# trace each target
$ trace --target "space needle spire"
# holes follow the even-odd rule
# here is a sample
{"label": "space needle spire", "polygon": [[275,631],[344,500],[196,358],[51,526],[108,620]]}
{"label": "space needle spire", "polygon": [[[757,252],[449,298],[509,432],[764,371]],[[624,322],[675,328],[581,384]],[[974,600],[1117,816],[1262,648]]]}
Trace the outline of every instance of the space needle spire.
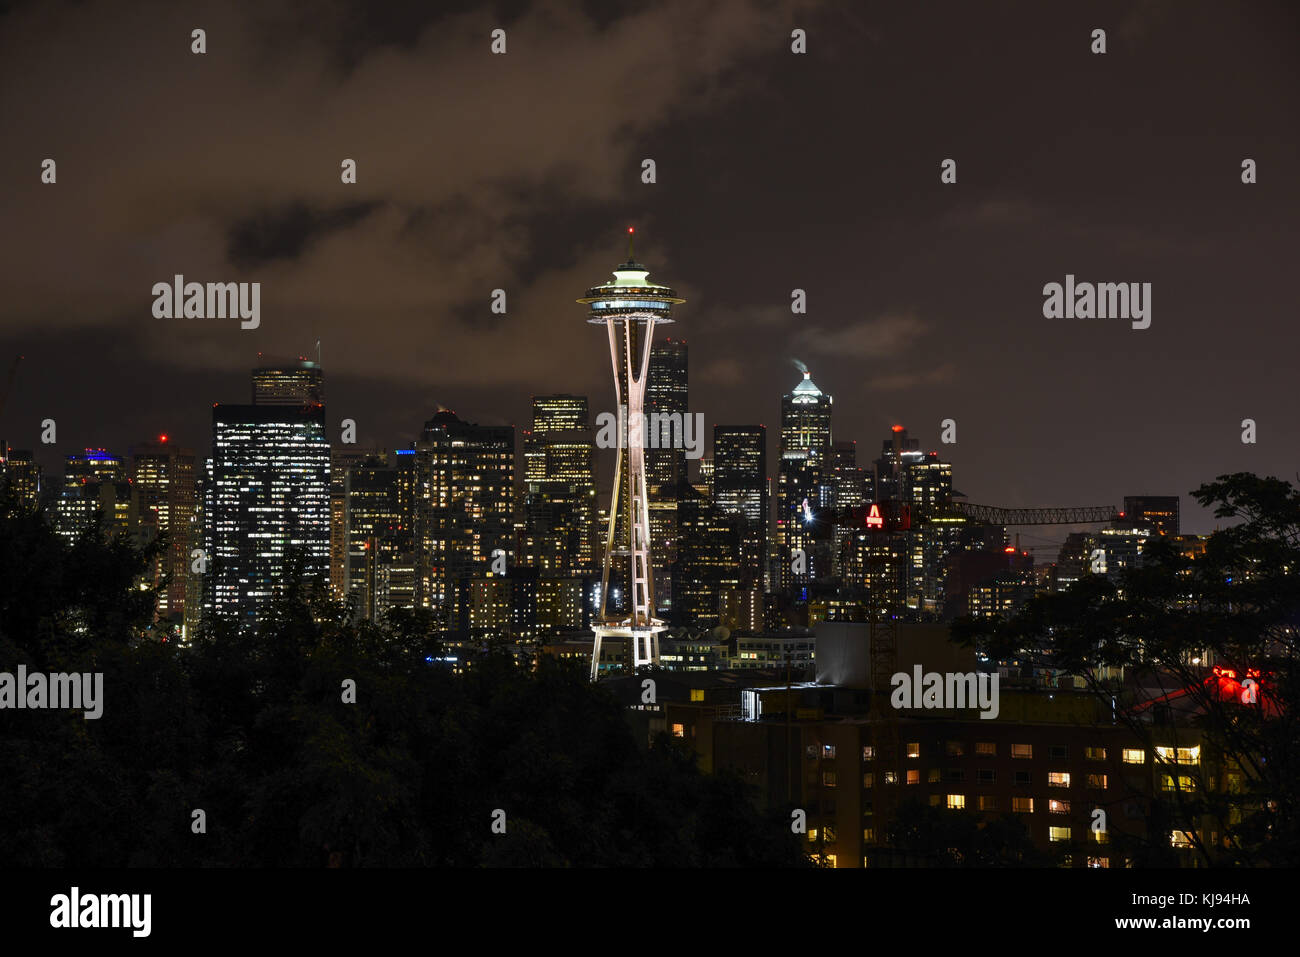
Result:
{"label": "space needle spire", "polygon": [[[599,611],[593,626],[594,637],[590,679],[598,678],[602,641],[611,637],[631,640],[631,670],[659,662],[659,635],[667,625],[655,616],[649,513],[645,465],[645,396],[653,335],[656,325],[672,323],[671,306],[684,302],[671,288],[649,281],[649,269],[635,261],[633,251],[634,227],[628,227],[628,261],[614,268],[612,280],[591,288],[578,302],[589,306],[589,323],[607,326],[618,416],[618,436],[614,482],[603,558]],[[623,573],[627,592],[621,610],[610,602],[611,571],[617,567]]]}

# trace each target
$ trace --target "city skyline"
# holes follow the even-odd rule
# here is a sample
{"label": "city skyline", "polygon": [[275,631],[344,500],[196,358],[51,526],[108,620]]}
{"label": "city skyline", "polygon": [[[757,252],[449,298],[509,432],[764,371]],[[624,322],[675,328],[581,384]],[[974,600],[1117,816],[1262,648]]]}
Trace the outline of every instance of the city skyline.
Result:
{"label": "city skyline", "polygon": [[[306,933],[382,935],[428,919],[414,892],[390,892],[387,869],[862,870],[895,931],[945,907],[948,938],[984,926],[996,906],[1050,929],[1250,929],[1274,918],[1275,869],[1300,863],[1300,765],[1293,760],[1300,646],[1300,420],[1294,413],[1294,264],[1300,245],[1300,6],[1283,0],[1119,0],[868,5],[819,0],[453,0],[438,3],[0,0],[0,287],[0,756],[0,866],[14,870],[13,929],[131,928],[135,937],[195,935],[197,906],[243,937],[294,912]],[[242,885],[275,867],[303,875],[287,898]],[[375,876],[346,886],[307,873],[343,867]],[[903,871],[960,876],[927,891]],[[216,887],[188,895],[177,868]]]}

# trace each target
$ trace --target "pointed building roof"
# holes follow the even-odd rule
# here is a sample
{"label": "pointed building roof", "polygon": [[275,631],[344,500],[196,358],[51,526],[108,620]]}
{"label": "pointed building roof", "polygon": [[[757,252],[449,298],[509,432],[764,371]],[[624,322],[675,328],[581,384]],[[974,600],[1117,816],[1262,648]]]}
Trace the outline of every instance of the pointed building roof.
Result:
{"label": "pointed building roof", "polygon": [[794,395],[803,395],[818,396],[823,394],[811,379],[810,372],[805,371],[803,374],[803,380],[797,385],[793,391]]}

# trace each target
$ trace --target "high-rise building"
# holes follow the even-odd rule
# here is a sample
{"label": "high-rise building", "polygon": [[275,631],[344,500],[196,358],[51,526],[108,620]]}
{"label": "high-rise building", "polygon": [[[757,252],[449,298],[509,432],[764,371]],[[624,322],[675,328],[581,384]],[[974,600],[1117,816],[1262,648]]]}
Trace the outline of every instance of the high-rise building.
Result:
{"label": "high-rise building", "polygon": [[[647,380],[655,326],[672,322],[672,306],[683,302],[671,288],[649,281],[647,268],[634,261],[629,245],[629,260],[614,270],[613,280],[591,288],[579,302],[589,306],[589,322],[605,326],[609,337],[617,406],[627,409],[618,433],[615,476],[626,476],[614,485],[610,527],[603,559],[600,609],[594,626],[591,679],[597,678],[603,639],[629,639],[632,647],[630,669],[659,662],[658,634],[667,627],[656,615],[648,484],[644,430],[637,430],[636,441],[629,441],[629,422],[642,420],[647,409]],[[610,603],[610,577],[616,565],[626,569],[627,610],[617,613]]]}
{"label": "high-rise building", "polygon": [[728,513],[683,481],[677,490],[678,536],[678,556],[672,570],[674,581],[673,622],[680,626],[710,626],[720,623],[722,595],[739,590],[744,563],[741,558],[742,530],[747,524],[743,514]]}
{"label": "high-rise building", "polygon": [[412,454],[397,454],[393,463],[384,452],[349,468],[345,474],[346,530],[348,568],[346,592],[358,617],[379,620],[391,609],[413,607],[415,599],[415,555],[412,519],[405,491],[412,468],[403,466],[412,461]]}
{"label": "high-rise building", "polygon": [[688,424],[688,348],[685,340],[670,338],[652,343],[645,400],[646,417],[657,416],[658,434],[652,437],[649,417],[644,429],[647,445],[645,455],[651,529],[654,596],[655,608],[667,611],[673,604],[672,588],[675,578],[671,573],[672,564],[677,560],[677,489],[687,477],[686,449],[681,439]]}
{"label": "high-rise building", "polygon": [[275,591],[298,560],[306,577],[328,582],[330,570],[331,517],[330,508],[330,451],[323,405],[217,405],[213,409],[213,451],[210,484],[206,491],[205,534],[208,546],[205,607],[216,617],[234,620],[242,627],[254,626]]}
{"label": "high-rise building", "polygon": [[712,497],[714,504],[723,512],[737,516],[740,520],[740,579],[743,586],[763,588],[767,543],[767,523],[769,514],[766,467],[766,430],[763,425],[751,426],[715,426],[714,431]]}
{"label": "high-rise building", "polygon": [[164,434],[155,440],[142,443],[133,449],[131,479],[139,498],[139,519],[149,535],[162,534],[167,537],[166,551],[155,563],[155,585],[165,577],[167,583],[158,594],[157,617],[163,620],[173,619],[179,625],[184,619],[191,562],[191,550],[194,546],[194,522],[196,482],[196,456],[192,449],[179,447]]}
{"label": "high-rise building", "polygon": [[330,517],[330,585],[333,596],[338,600],[343,600],[349,593],[349,550],[352,544],[347,529],[347,477],[350,470],[377,458],[383,460],[386,452],[377,447],[363,447],[355,445],[336,445],[331,450]]}
{"label": "high-rise building", "polygon": [[39,508],[42,488],[42,472],[31,451],[11,449],[6,443],[0,440],[0,451],[3,457],[0,463],[0,485],[9,491],[21,506],[30,510]]}
{"label": "high-rise building", "polygon": [[138,496],[132,484],[128,482],[123,460],[103,449],[85,449],[83,453],[69,454],[66,460],[64,482],[56,508],[56,531],[69,541],[74,541],[98,521],[107,536],[138,532]]}
{"label": "high-rise building", "polygon": [[782,398],[782,406],[775,534],[780,556],[781,586],[803,598],[807,587],[813,580],[830,576],[834,525],[822,511],[833,507],[828,463],[832,446],[832,397],[819,389],[804,368],[802,380]]}
{"label": "high-rise building", "polygon": [[586,396],[552,395],[534,397],[532,427],[524,436],[526,487],[524,497],[524,534],[530,553],[539,556],[536,560],[522,559],[525,564],[535,564],[547,572],[591,571],[595,567],[598,537],[596,518],[595,449]]}
{"label": "high-rise building", "polygon": [[1127,520],[1140,524],[1147,523],[1153,528],[1156,534],[1176,537],[1180,535],[1179,496],[1140,496],[1124,496],[1124,516]]}
{"label": "high-rise building", "polygon": [[256,405],[304,406],[323,405],[325,400],[324,392],[323,371],[318,363],[299,357],[295,360],[269,363],[254,370],[252,376],[252,402]]}
{"label": "high-rise building", "polygon": [[[688,379],[688,347],[684,340],[669,337],[652,344],[645,400],[646,415],[680,415],[683,420],[688,413],[689,392]],[[657,448],[645,449],[647,483],[653,500],[656,488],[665,487],[665,492],[670,495],[680,480],[687,477],[685,451],[684,447],[673,447],[672,436],[661,431]],[[669,419],[659,419],[663,423],[670,423]]]}
{"label": "high-rise building", "polygon": [[455,581],[482,577],[495,560],[512,564],[516,558],[513,523],[515,436],[513,426],[484,426],[461,420],[454,412],[443,410],[427,422],[415,448],[414,501],[417,568],[417,605],[442,608],[449,628],[457,622]]}

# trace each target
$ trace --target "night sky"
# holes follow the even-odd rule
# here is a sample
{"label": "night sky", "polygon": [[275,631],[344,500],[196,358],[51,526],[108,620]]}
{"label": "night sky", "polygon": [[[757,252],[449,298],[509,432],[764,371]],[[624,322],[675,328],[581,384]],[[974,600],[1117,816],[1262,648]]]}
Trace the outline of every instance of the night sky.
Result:
{"label": "night sky", "polygon": [[[110,3],[10,3],[0,15],[0,217],[3,233],[0,376],[18,352],[26,356],[0,420],[0,435],[61,475],[61,456],[91,444],[119,451],[162,431],[206,454],[212,402],[247,402],[255,354],[312,355],[321,339],[330,422],[355,418],[360,444],[406,445],[440,405],[478,423],[527,425],[531,394],[574,391],[591,396],[593,415],[613,405],[606,338],[574,301],[626,257],[626,225],[638,227],[637,258],[687,299],[671,332],[689,341],[691,406],[713,424],[767,424],[774,454],[781,395],[798,383],[797,358],[835,399],[835,439],[855,439],[868,463],[895,421],[955,463],[955,487],[975,502],[1013,506],[1120,504],[1124,494],[1183,494],[1184,531],[1208,532],[1215,524],[1185,493],[1223,471],[1250,470],[1295,480],[1300,434],[1295,397],[1297,237],[1300,207],[1300,13],[1286,3],[774,3],[744,2],[425,4],[382,10],[369,3]],[[260,281],[261,328],[241,331],[237,320],[154,319],[151,286],[178,273],[195,282]],[[1152,327],[1138,331],[1125,320],[1044,319],[1042,287],[1070,273],[1080,281],[1152,283]],[[58,446],[39,448],[41,419],[57,419]],[[939,446],[939,421],[957,419],[957,445]],[[790,313],[793,288],[807,289],[808,315]],[[508,315],[490,313],[491,290],[507,290]],[[1241,419],[1258,421],[1258,445],[1241,443]],[[339,182],[344,157],[358,161],[357,185]],[[492,29],[507,30],[507,55],[490,54]],[[808,54],[789,52],[793,28],[807,30]],[[40,183],[43,158],[57,160],[57,185]],[[1092,29],[1107,30],[1107,54],[1090,53]],[[193,28],[207,30],[207,54],[190,53]],[[939,182],[944,158],[957,160],[957,184]],[[1258,184],[1241,183],[1241,161],[1258,162]],[[657,161],[658,183],[640,182],[645,157]],[[1038,529],[1032,542],[1059,541],[1064,529]]]}

